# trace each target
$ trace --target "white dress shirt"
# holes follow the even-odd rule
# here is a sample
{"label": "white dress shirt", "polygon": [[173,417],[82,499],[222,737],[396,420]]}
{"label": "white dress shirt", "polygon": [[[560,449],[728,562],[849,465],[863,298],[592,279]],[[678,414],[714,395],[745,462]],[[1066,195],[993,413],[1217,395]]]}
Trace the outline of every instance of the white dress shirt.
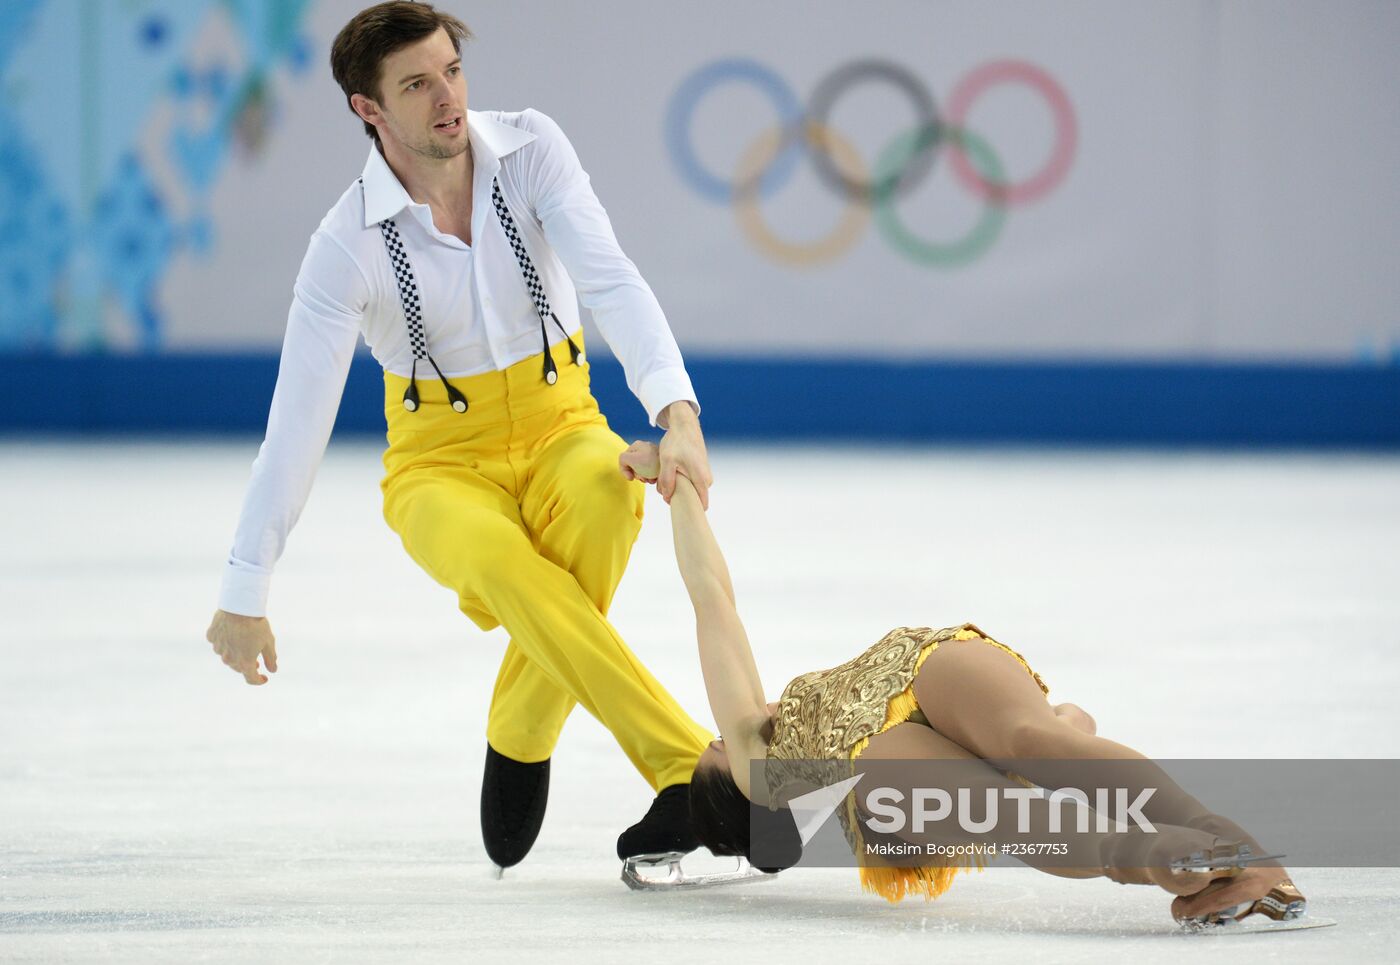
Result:
{"label": "white dress shirt", "polygon": [[[555,122],[535,109],[518,112],[466,112],[474,168],[471,246],[435,228],[429,205],[414,203],[377,148],[372,146],[362,175],[331,208],[312,237],[296,281],[265,438],[255,461],[220,593],[219,608],[248,616],[264,616],[272,571],[302,510],[329,439],[358,337],[362,334],[375,359],[389,372],[408,377],[414,359],[396,280],[378,222],[394,217],[418,284],[428,351],[449,378],[502,370],[543,350],[539,317],[490,198],[495,177],[557,317],[571,336],[580,326],[577,302],[580,298],[624,368],[628,386],[643,404],[654,426],[663,408],[676,401],[696,400],[673,335],[654,294],[622,250],[571,144]],[[557,326],[548,320],[549,342],[561,339]]]}

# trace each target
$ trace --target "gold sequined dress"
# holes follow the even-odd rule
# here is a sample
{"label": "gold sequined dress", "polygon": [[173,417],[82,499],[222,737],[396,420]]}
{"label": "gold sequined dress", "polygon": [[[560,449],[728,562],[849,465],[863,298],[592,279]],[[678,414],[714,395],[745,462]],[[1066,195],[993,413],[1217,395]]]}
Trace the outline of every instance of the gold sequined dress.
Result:
{"label": "gold sequined dress", "polygon": [[[768,760],[795,761],[842,761],[852,765],[874,736],[906,721],[928,722],[919,708],[911,684],[927,657],[944,642],[977,639],[1011,654],[1027,671],[1046,694],[1049,688],[1017,652],[988,636],[972,623],[941,629],[899,627],[854,659],[831,669],[803,674],[789,683],[780,699],[767,752]],[[957,872],[972,867],[953,863],[919,867],[890,867],[867,863],[853,793],[836,813],[859,864],[862,887],[895,902],[914,892],[931,899],[947,890]],[[975,866],[984,864],[978,857]]]}

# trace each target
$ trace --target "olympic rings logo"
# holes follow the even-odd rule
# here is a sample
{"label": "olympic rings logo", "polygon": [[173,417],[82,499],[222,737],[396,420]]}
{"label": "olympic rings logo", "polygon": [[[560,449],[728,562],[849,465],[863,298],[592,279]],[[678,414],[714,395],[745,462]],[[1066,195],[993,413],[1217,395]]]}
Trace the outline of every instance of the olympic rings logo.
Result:
{"label": "olympic rings logo", "polygon": [[[667,146],[680,174],[702,198],[718,203],[733,203],[741,228],[755,246],[777,260],[796,265],[817,264],[837,257],[856,242],[871,217],[890,245],[916,263],[946,267],[965,264],[982,255],[1000,235],[1007,207],[1035,202],[1053,191],[1065,178],[1076,152],[1077,128],[1074,110],[1063,88],[1043,68],[1021,60],[986,62],[968,73],[951,90],[943,116],[926,86],[906,68],[884,60],[862,59],[838,67],[818,83],[805,107],[778,74],[751,59],[717,60],[693,72],[677,88],[668,107],[665,126]],[[1016,183],[1008,182],[1000,159],[987,142],[963,125],[976,99],[994,86],[1013,83],[1026,85],[1046,102],[1054,118],[1055,138],[1049,158],[1038,171]],[[742,154],[735,177],[729,181],[707,170],[697,157],[690,129],[700,101],[717,87],[731,81],[755,86],[773,105],[779,123],[755,139]],[[918,118],[918,126],[893,138],[880,152],[869,174],[858,149],[828,123],[839,97],[865,81],[890,84],[910,100]],[[951,241],[928,240],[915,234],[899,216],[895,205],[930,174],[941,150],[956,181],[984,203],[980,219],[964,237]],[[847,203],[836,225],[826,236],[810,243],[783,240],[768,226],[759,210],[759,201],[782,189],[806,155],[823,182]]]}

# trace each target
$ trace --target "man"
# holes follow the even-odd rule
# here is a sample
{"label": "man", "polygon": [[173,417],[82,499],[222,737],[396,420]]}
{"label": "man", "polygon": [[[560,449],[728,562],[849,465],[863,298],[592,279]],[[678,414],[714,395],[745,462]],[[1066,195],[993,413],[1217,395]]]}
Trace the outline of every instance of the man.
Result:
{"label": "man", "polygon": [[647,815],[618,838],[619,857],[696,848],[686,806],[689,777],[711,735],[692,721],[628,650],[605,616],[640,526],[643,486],[620,478],[616,461],[626,445],[607,427],[589,391],[574,286],[623,364],[629,386],[664,432],[661,492],[669,499],[679,472],[706,492],[711,479],[695,397],[673,336],[652,292],[617,245],[607,217],[563,131],[543,113],[469,112],[460,46],[472,35],[462,23],[425,3],[388,2],[363,10],[336,36],[331,55],[332,72],[374,143],[363,171],[315,231],[297,279],[265,441],[256,460],[208,639],[226,664],[257,686],[278,668],[275,641],[265,614],[271,571],[303,506],[330,434],[358,334],[385,369],[387,447],[383,514],[416,562],[457,595],[459,608],[485,630],[502,624],[512,635],[491,698],[481,814],[486,850],[501,870],[522,860],[535,840],[547,800],[549,759],[567,714],[579,702],[609,729],[658,795]]}

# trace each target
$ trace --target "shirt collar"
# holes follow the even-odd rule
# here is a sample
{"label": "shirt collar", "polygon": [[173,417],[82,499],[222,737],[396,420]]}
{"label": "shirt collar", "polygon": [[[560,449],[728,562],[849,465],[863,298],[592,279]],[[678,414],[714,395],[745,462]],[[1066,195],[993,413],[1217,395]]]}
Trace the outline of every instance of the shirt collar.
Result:
{"label": "shirt collar", "polygon": [[[467,110],[468,134],[471,140],[476,177],[488,180],[495,177],[500,168],[500,159],[534,140],[536,135],[493,119],[480,112]],[[361,176],[364,192],[364,226],[368,227],[395,216],[414,202],[390,167],[377,146],[372,144]]]}

